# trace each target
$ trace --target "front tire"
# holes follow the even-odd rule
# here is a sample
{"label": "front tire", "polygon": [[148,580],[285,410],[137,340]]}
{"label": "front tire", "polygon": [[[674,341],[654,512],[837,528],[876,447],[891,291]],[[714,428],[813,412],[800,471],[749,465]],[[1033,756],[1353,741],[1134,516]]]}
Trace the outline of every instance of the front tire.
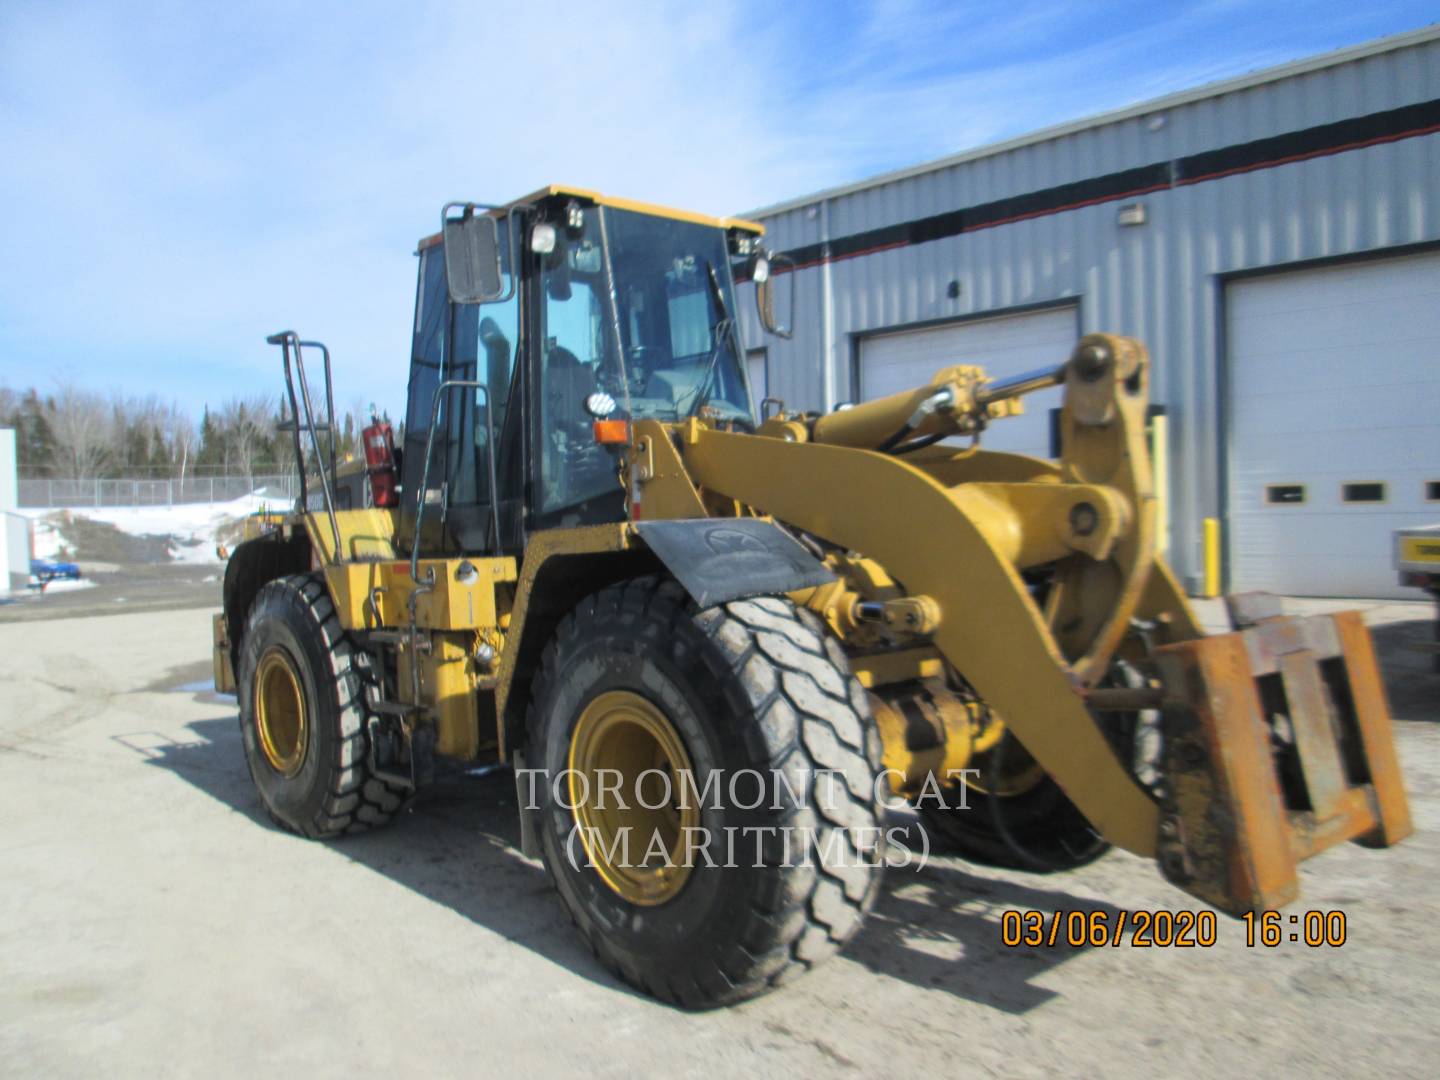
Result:
{"label": "front tire", "polygon": [[[628,982],[663,1000],[698,1009],[732,1003],[765,991],[836,953],[854,936],[879,892],[881,807],[875,790],[881,750],[865,698],[837,645],[815,618],[780,597],[743,600],[701,610],[669,579],[649,577],[614,585],[588,598],[563,620],[543,659],[527,724],[528,763],[542,770],[531,790],[544,861],[563,903],[601,961]],[[593,791],[579,792],[575,775],[607,762],[622,774],[621,797],[639,772],[693,775],[690,801],[675,796],[660,817],[625,817],[647,835],[633,845],[639,853],[658,835],[672,856],[618,865],[604,850],[619,821]],[[766,787],[735,779],[749,769],[760,774]],[[555,781],[574,765],[566,785]],[[696,837],[677,848],[677,835]]]}
{"label": "front tire", "polygon": [[326,838],[385,825],[400,808],[407,792],[372,774],[369,762],[364,685],[357,652],[340,625],[322,574],[287,576],[267,583],[259,592],[249,614],[239,654],[237,688],[242,739],[250,774],[269,816],[282,827],[312,838]]}

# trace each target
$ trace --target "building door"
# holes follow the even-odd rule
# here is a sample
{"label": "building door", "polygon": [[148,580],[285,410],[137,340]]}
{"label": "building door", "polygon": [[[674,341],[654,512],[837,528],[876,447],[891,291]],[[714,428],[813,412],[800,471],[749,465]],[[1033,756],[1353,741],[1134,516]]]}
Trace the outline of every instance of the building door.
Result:
{"label": "building door", "polygon": [[1228,366],[1227,528],[1229,588],[1308,596],[1423,598],[1420,592],[1399,587],[1391,558],[1393,529],[1440,521],[1440,263],[1440,255],[1426,254],[1243,279],[1228,284],[1225,295]]}

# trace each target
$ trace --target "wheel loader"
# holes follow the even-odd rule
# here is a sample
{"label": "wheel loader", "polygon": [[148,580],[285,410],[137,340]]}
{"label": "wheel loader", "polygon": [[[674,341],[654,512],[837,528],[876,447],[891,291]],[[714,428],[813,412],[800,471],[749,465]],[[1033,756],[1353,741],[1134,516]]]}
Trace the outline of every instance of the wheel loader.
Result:
{"label": "wheel loader", "polygon": [[[237,692],[245,756],[264,808],[284,828],[319,839],[386,825],[433,777],[438,760],[513,766],[523,852],[541,858],[566,910],[601,961],[642,991],[689,1008],[733,1003],[782,983],[840,950],[858,931],[893,853],[884,826],[911,805],[936,843],[965,858],[1042,873],[1078,867],[1116,846],[1151,859],[1178,890],[1231,916],[1277,908],[1297,897],[1297,863],[1344,840],[1385,847],[1408,835],[1410,821],[1372,642],[1357,613],[1295,619],[1259,593],[1232,599],[1233,631],[1206,637],[1157,546],[1157,504],[1146,430],[1150,358],[1137,340],[1091,333],[1046,369],[1006,379],[957,363],[910,391],[817,414],[751,400],[737,318],[737,284],[751,282],[764,331],[783,335],[784,257],[765,251],[762,227],[553,185],[516,202],[447,204],[439,232],[420,241],[407,408],[401,445],[348,472],[337,467],[329,350],[288,330],[277,335],[301,488],[293,512],[256,521],[228,559],[214,641],[216,687]],[[1027,392],[1063,386],[1058,458],[1047,460],[984,449],[985,430],[1020,411]]]}

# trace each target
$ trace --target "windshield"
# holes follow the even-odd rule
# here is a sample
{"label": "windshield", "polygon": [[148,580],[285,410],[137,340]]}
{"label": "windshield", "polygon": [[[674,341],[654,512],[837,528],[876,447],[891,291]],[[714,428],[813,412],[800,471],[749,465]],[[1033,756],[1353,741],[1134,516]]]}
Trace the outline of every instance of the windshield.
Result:
{"label": "windshield", "polygon": [[743,368],[738,359],[738,333],[733,321],[736,313],[724,233],[719,228],[607,208],[605,214],[618,318],[632,417],[673,421],[695,414],[704,406],[720,419],[753,421]]}

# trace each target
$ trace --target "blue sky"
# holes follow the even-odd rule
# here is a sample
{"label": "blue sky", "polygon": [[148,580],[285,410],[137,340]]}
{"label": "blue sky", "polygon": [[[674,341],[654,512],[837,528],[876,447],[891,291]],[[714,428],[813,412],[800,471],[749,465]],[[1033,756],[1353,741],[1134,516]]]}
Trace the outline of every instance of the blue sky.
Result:
{"label": "blue sky", "polygon": [[452,197],[501,201],[557,180],[721,214],[740,211],[1177,90],[1426,24],[1435,10],[1423,2],[1149,3],[818,3],[546,3],[76,3],[3,0],[0,24],[0,384],[53,388],[59,380],[175,399],[198,413],[202,401],[279,388],[278,359],[263,336],[290,326],[329,342],[337,360],[337,400],[375,399],[396,414],[404,396],[417,237],[435,230],[440,205]]}

